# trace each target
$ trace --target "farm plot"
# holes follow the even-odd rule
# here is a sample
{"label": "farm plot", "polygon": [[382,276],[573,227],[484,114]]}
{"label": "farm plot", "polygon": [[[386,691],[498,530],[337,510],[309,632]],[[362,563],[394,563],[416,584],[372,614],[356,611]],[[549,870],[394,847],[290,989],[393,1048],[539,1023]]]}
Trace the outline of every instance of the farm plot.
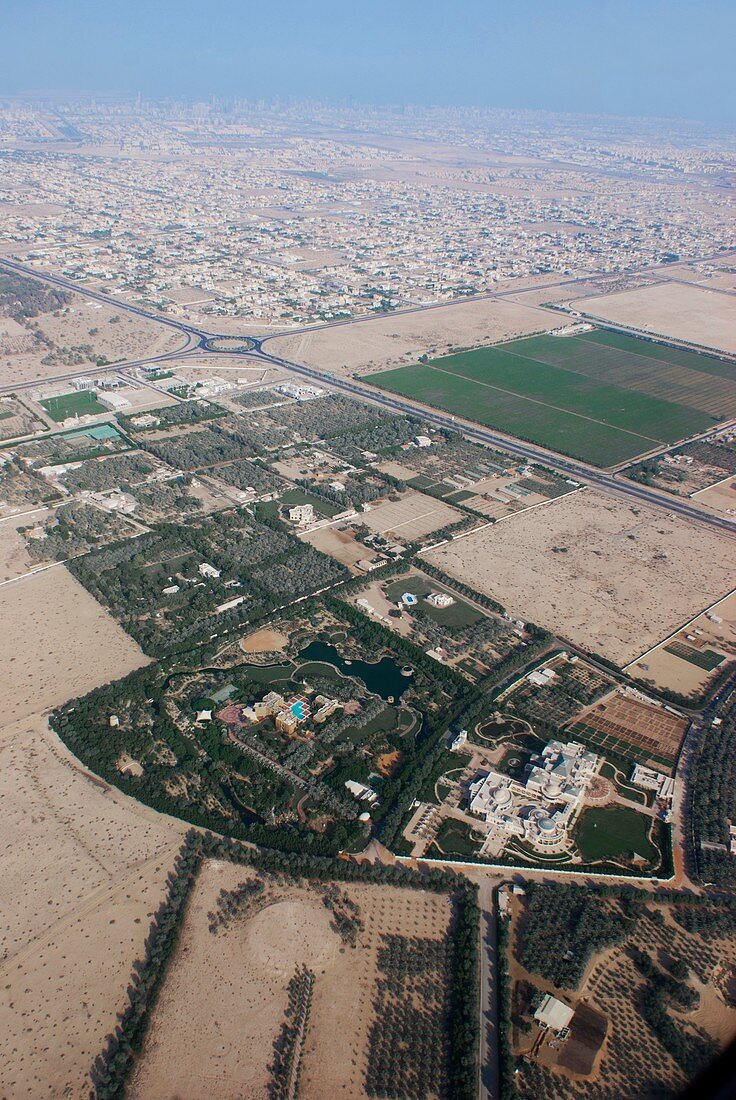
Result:
{"label": "farm plot", "polygon": [[574,665],[562,656],[546,663],[546,667],[555,674],[550,683],[544,685],[536,684],[525,678],[513,685],[505,695],[505,706],[508,710],[535,724],[555,731],[612,688],[612,681],[589,665],[578,660]]}
{"label": "farm plot", "polygon": [[[514,909],[512,975],[514,979],[512,1041],[521,1068],[516,1080],[520,1096],[571,1100],[608,1099],[639,1100],[645,1096],[678,1096],[698,1072],[732,1041],[736,1024],[736,1012],[720,975],[730,975],[736,948],[732,920],[726,910],[681,896],[681,904],[661,904],[657,899],[632,911],[583,889],[557,885],[527,890],[533,897]],[[556,1036],[528,1026],[537,1003],[532,994],[540,987],[574,1006],[570,1037],[561,1043]],[[638,823],[621,818],[617,823],[597,812],[588,822],[596,844],[605,843],[610,826],[620,835],[621,843],[643,855],[637,844]],[[558,950],[550,952],[547,945],[554,941]]]}
{"label": "farm plot", "polygon": [[468,508],[490,518],[509,514],[521,509],[569,493],[577,484],[543,466],[519,462],[510,455],[434,431],[431,445],[403,453],[401,464],[393,461],[380,465],[381,470],[408,483],[409,487],[442,499],[448,503],[462,503]]}
{"label": "farm plot", "polygon": [[231,511],[193,518],[189,523],[176,526],[164,524],[135,539],[97,550],[73,560],[70,567],[87,589],[118,618],[125,628],[151,653],[160,657],[174,646],[201,640],[211,632],[232,627],[244,619],[326,587],[348,576],[344,567],[286,532],[261,523],[243,511]]}
{"label": "farm plot", "polygon": [[203,399],[194,399],[149,410],[143,415],[118,415],[118,421],[127,432],[136,433],[186,426],[220,418],[227,414],[227,410]]}
{"label": "farm plot", "polygon": [[510,350],[518,348],[520,354],[529,354],[539,361],[581,374],[596,381],[602,381],[709,414],[714,417],[736,415],[736,369],[733,364],[708,355],[667,346],[617,332],[595,330],[573,337],[539,336],[504,346]]}
{"label": "farm plot", "polygon": [[690,622],[675,635],[628,666],[627,671],[647,683],[685,696],[701,694],[717,672],[724,666],[724,662],[736,660],[736,595],[731,594],[711,609]]}
{"label": "farm plot", "polygon": [[585,740],[592,740],[605,752],[606,748],[619,755],[634,755],[640,759],[650,759],[658,765],[664,764],[670,766],[674,763],[688,725],[687,719],[657,706],[617,693],[611,697],[602,701],[568,729],[568,732]]}
{"label": "farm plot", "polygon": [[730,480],[736,472],[736,447],[733,443],[722,440],[700,441],[683,446],[675,452],[646,459],[628,468],[624,473],[633,480],[665,490],[676,495],[693,497],[700,503],[719,511],[729,511],[736,503],[734,492],[736,481]]}
{"label": "farm plot", "polygon": [[411,542],[463,519],[463,514],[445,503],[410,490],[397,501],[387,501],[372,508],[361,516],[361,522],[379,534],[390,532],[403,542]]}
{"label": "farm plot", "polygon": [[34,412],[15,396],[0,397],[0,440],[7,440],[45,429],[46,425]]}
{"label": "farm plot", "polygon": [[[657,360],[641,352],[644,342],[630,339],[627,346],[614,347],[582,337],[539,336],[435,359],[429,362],[371,375],[370,381],[376,385],[595,464],[610,465],[652,448],[658,442],[674,442],[706,429],[725,410],[722,403],[732,401],[736,411],[736,381]],[[683,373],[681,385],[675,390],[679,403],[671,400],[672,388],[666,380],[671,370]]]}

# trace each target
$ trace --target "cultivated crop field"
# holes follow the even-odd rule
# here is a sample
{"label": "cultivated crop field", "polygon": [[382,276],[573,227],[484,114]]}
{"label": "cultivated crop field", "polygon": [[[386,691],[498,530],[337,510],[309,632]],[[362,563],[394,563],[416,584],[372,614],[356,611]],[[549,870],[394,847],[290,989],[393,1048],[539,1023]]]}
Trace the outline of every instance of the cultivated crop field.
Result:
{"label": "cultivated crop field", "polygon": [[598,465],[612,465],[664,443],[671,443],[708,429],[718,417],[736,415],[736,380],[731,367],[715,358],[661,346],[615,333],[593,331],[575,337],[537,336],[470,351],[371,375],[370,382],[380,387]]}

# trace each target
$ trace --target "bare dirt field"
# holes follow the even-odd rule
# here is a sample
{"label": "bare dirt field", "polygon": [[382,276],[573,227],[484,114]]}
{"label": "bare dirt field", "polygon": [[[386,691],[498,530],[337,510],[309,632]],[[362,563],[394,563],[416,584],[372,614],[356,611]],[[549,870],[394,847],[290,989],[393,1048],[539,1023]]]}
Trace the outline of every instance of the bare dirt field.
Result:
{"label": "bare dirt field", "polygon": [[463,513],[440,501],[411,490],[402,496],[401,500],[396,502],[387,501],[372,508],[368,512],[360,514],[360,521],[378,533],[391,532],[399,541],[411,541],[463,519]]}
{"label": "bare dirt field", "polygon": [[437,355],[455,348],[487,344],[546,329],[556,323],[554,314],[502,300],[453,304],[437,309],[379,317],[357,323],[327,327],[299,335],[278,337],[267,344],[269,351],[294,361],[336,372],[349,372],[373,367],[382,368],[414,360],[421,354]]}
{"label": "bare dirt field", "polygon": [[736,332],[734,299],[727,295],[692,285],[668,283],[635,290],[573,301],[575,308],[593,317],[635,327],[677,340],[686,341],[732,353],[736,353]]}
{"label": "bare dirt field", "polygon": [[353,566],[358,560],[371,556],[371,552],[356,539],[354,534],[350,528],[342,528],[334,526],[315,529],[301,534],[299,538],[309,543],[318,550],[329,555],[349,567]]}
{"label": "bare dirt field", "polygon": [[702,614],[671,638],[630,665],[628,671],[633,675],[654,684],[686,695],[702,691],[717,672],[722,670],[723,664],[708,668],[697,663],[699,655],[710,650],[733,660],[736,656],[736,594],[732,594],[713,609],[712,613],[719,622]]}
{"label": "bare dirt field", "polygon": [[729,477],[716,484],[692,494],[697,503],[723,513],[730,514],[736,513],[736,478]]}
{"label": "bare dirt field", "polygon": [[212,860],[203,866],[186,916],[179,946],[152,1018],[152,1024],[131,1089],[133,1100],[195,1100],[214,1095],[223,1100],[266,1095],[273,1041],[278,1034],[287,1002],[287,984],[298,966],[305,963],[315,974],[314,994],[303,1055],[300,1095],[307,1100],[319,1100],[328,1095],[365,1096],[364,1086],[368,1031],[372,1019],[376,977],[376,955],[382,932],[442,939],[448,931],[449,903],[443,895],[362,884],[339,885],[359,907],[365,926],[354,949],[344,945],[330,925],[330,916],[318,892],[299,882],[268,883],[260,900],[214,935],[208,931],[208,913],[214,910],[220,889],[231,890],[254,874],[250,869]]}
{"label": "bare dirt field", "polygon": [[[31,526],[44,523],[49,515],[49,510],[42,507],[34,510],[29,514],[0,520],[0,581],[18,577],[36,567],[27,551],[26,540],[18,530],[18,526]],[[0,600],[1,602],[3,589],[0,587]]]}
{"label": "bare dirt field", "polygon": [[674,761],[690,720],[629,696],[616,692],[578,717],[576,721],[594,729],[605,736],[621,740],[642,748],[656,756],[662,756]]}
{"label": "bare dirt field", "polygon": [[126,992],[134,959],[141,958],[151,919],[162,898],[165,880],[181,842],[183,827],[90,778],[40,718],[29,718],[0,730],[0,800],[3,806],[3,898],[0,927],[0,1095],[11,1098],[50,1096],[86,1100],[90,1093],[89,1071],[126,1002]]}
{"label": "bare dirt field", "polygon": [[[71,304],[57,316],[45,313],[35,319],[41,332],[58,347],[67,349],[89,344],[95,355],[104,356],[111,362],[141,358],[176,349],[185,343],[185,337],[174,329],[94,301],[75,294]],[[59,362],[47,364],[40,362],[54,349],[42,344],[39,350],[10,352],[4,351],[0,365],[0,385],[10,385],[27,381],[41,380],[70,372],[73,368]],[[94,368],[94,363],[86,360],[78,365],[80,371]],[[22,341],[17,346],[23,349],[26,345]]]}
{"label": "bare dirt field", "polygon": [[428,552],[427,560],[502,602],[511,613],[538,623],[581,646],[624,664],[735,586],[734,541],[698,525],[671,519],[661,512],[617,501],[588,489],[559,500],[542,509],[527,512]]}
{"label": "bare dirt field", "polygon": [[241,647],[244,653],[253,654],[282,650],[288,644],[288,637],[275,629],[264,628],[249,635],[241,640]]}
{"label": "bare dirt field", "polygon": [[84,694],[100,684],[119,678],[149,662],[137,645],[63,566],[57,565],[27,577],[0,585],[0,620],[3,624],[2,651],[4,659],[0,665],[0,711],[5,722],[11,722],[55,706],[75,696]]}

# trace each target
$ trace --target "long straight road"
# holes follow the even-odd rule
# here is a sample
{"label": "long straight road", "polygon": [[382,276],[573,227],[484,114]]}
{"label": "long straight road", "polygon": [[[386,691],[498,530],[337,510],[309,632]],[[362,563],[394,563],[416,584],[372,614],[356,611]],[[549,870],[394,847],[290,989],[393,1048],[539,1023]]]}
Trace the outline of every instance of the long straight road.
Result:
{"label": "long straight road", "polygon": [[497,918],[494,882],[487,878],[479,886],[478,901],[480,912],[480,986],[479,1006],[480,1020],[479,1055],[479,1079],[478,1100],[498,1100],[499,1094],[498,1012],[497,967]]}
{"label": "long straight road", "polygon": [[402,413],[421,417],[442,428],[458,432],[468,438],[554,469],[566,477],[641,504],[646,504],[719,529],[736,536],[736,525],[732,518],[708,513],[682,499],[667,495],[636,482],[616,479],[613,475],[548,451],[540,447],[460,419],[439,412],[412,399],[395,397],[372,387],[366,381],[335,375],[259,351],[258,357],[266,361],[325,385],[368,399],[385,407]]}

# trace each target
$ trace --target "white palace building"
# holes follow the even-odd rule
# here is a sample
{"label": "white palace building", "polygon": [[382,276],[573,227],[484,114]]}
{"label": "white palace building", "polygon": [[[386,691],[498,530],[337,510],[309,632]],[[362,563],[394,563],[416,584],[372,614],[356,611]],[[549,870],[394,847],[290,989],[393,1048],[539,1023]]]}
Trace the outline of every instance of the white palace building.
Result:
{"label": "white palace building", "polygon": [[499,854],[511,837],[517,837],[541,852],[563,852],[567,850],[569,831],[581,808],[589,781],[598,769],[599,757],[577,742],[564,743],[553,739],[540,754],[533,756],[524,783],[492,770],[472,782],[469,788],[469,812],[483,820],[489,829],[481,851],[483,855]]}

